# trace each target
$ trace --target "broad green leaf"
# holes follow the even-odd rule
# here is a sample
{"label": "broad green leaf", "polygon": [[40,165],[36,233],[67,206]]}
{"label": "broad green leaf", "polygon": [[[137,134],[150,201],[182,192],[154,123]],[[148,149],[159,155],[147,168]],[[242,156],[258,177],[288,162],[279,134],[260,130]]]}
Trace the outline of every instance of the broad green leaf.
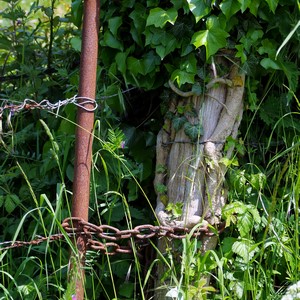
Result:
{"label": "broad green leaf", "polygon": [[2,207],[4,203],[4,199],[5,199],[4,195],[0,195],[0,207]]}
{"label": "broad green leaf", "polygon": [[184,131],[187,136],[192,140],[190,141],[197,141],[198,138],[202,135],[203,135],[203,129],[201,125],[200,124],[196,124],[194,125],[188,122],[184,124]]}
{"label": "broad green leaf", "polygon": [[74,50],[78,52],[82,51],[81,50],[81,46],[82,42],[80,37],[76,36],[74,38],[73,36],[70,40],[71,45]]}
{"label": "broad green leaf", "polygon": [[174,117],[172,121],[172,125],[176,132],[180,130],[186,122],[188,122],[187,118],[184,116],[178,116]]}
{"label": "broad green leaf", "polygon": [[197,60],[194,53],[190,53],[186,58],[180,65],[180,69],[186,71],[190,73],[192,73],[196,74],[197,72]]}
{"label": "broad green leaf", "polygon": [[195,74],[192,74],[182,70],[178,70],[177,68],[171,75],[171,80],[174,81],[176,80],[179,87],[184,84],[186,83],[190,83],[193,84],[194,82],[194,78]]}
{"label": "broad green leaf", "polygon": [[189,9],[193,14],[196,20],[196,24],[198,22],[204,17],[209,14],[211,10],[211,6],[204,1],[194,0],[187,0],[189,7]]}
{"label": "broad green leaf", "polygon": [[154,70],[155,70],[156,66],[160,64],[160,60],[158,56],[153,52],[155,51],[151,51],[144,56],[142,61],[143,65],[144,72],[143,75],[146,75],[150,73]]}
{"label": "broad green leaf", "polygon": [[117,32],[119,28],[122,24],[122,18],[120,17],[114,17],[109,19],[108,24],[109,29],[114,36],[117,36]]}
{"label": "broad green leaf", "polygon": [[[258,9],[261,3],[261,0],[249,0],[250,4],[249,5],[249,9],[252,15],[253,14],[256,18],[258,10]],[[243,8],[243,3],[242,6]]]}
{"label": "broad green leaf", "polygon": [[74,0],[76,1],[72,1],[71,8],[71,20],[76,27],[80,28],[82,22],[83,8],[83,4],[82,0]]}
{"label": "broad green leaf", "polygon": [[244,259],[244,263],[248,263],[253,257],[255,253],[260,249],[254,245],[253,241],[245,239],[243,239],[235,242],[232,247],[232,251]]}
{"label": "broad green leaf", "polygon": [[273,57],[274,59],[276,52],[276,42],[268,39],[263,39],[261,43],[262,45],[263,46],[259,47],[258,52],[261,56],[262,55],[266,53],[267,53],[269,57]]}
{"label": "broad green leaf", "polygon": [[201,46],[205,46],[206,48],[206,59],[208,60],[210,56],[214,55],[220,48],[225,47],[227,43],[226,39],[229,35],[228,33],[221,28],[220,28],[218,20],[216,17],[210,17],[207,21],[207,30],[202,30],[197,32],[193,35],[191,43],[197,48]]}
{"label": "broad green leaf", "polygon": [[270,58],[266,58],[262,59],[260,63],[262,67],[266,69],[266,70],[271,69],[277,70],[281,70],[281,66],[276,62]]}
{"label": "broad green leaf", "polygon": [[172,36],[170,37],[172,38],[165,40],[164,41],[164,42],[167,41],[167,44],[165,45],[160,45],[156,47],[156,51],[158,55],[159,55],[161,59],[164,59],[167,55],[175,50],[178,46],[178,42],[176,38]]}
{"label": "broad green leaf", "polygon": [[123,51],[123,44],[117,39],[113,36],[111,32],[107,31],[104,34],[103,39],[105,47],[106,46]]}
{"label": "broad green leaf", "polygon": [[128,53],[126,52],[121,52],[117,53],[117,54],[115,58],[117,65],[118,70],[124,75],[126,72],[127,67],[126,62],[127,57]]}
{"label": "broad green leaf", "polygon": [[263,189],[266,183],[266,175],[262,173],[258,173],[254,174],[251,174],[249,180],[251,184],[255,189],[259,190]]}
{"label": "broad green leaf", "polygon": [[150,13],[147,19],[146,26],[150,26],[153,25],[156,27],[158,27],[163,28],[167,22],[171,23],[173,26],[177,18],[177,10],[173,8],[170,9],[166,11],[158,7],[156,8],[152,9],[151,8]]}
{"label": "broad green leaf", "polygon": [[241,5],[241,10],[243,14],[246,9],[251,7],[251,3],[254,1],[251,0],[238,0],[238,1]]}
{"label": "broad green leaf", "polygon": [[186,0],[171,0],[170,2],[172,3],[174,7],[177,11],[182,8],[184,12],[184,14],[186,14],[190,11],[189,10],[188,4]]}
{"label": "broad green leaf", "polygon": [[128,69],[133,75],[142,74],[143,72],[143,67],[142,60],[131,56],[127,58],[127,63]]}
{"label": "broad green leaf", "polygon": [[220,5],[220,7],[222,11],[226,17],[228,19],[229,19],[238,12],[241,8],[241,4],[236,0],[223,0]]}
{"label": "broad green leaf", "polygon": [[125,281],[125,282],[121,284],[118,290],[119,295],[125,297],[126,299],[131,298],[133,297],[134,287],[135,287],[133,282],[129,282]]}
{"label": "broad green leaf", "polygon": [[19,197],[15,194],[9,194],[7,195],[6,196],[5,203],[4,205],[7,212],[10,213],[14,210],[21,201],[20,201]]}
{"label": "broad green leaf", "polygon": [[239,215],[238,218],[237,227],[240,233],[241,237],[245,237],[248,236],[251,230],[253,225],[253,221],[252,216],[247,210],[246,213]]}
{"label": "broad green leaf", "polygon": [[266,0],[267,4],[268,3],[270,9],[274,14],[277,7],[279,0]]}

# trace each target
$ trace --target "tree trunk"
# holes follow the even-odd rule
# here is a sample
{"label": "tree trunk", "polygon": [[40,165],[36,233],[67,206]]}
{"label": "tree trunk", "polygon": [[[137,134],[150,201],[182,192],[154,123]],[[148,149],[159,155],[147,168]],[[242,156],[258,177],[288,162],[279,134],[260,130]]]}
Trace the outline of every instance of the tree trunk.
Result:
{"label": "tree trunk", "polygon": [[[239,74],[238,66],[233,64],[227,79],[221,78],[215,78],[207,84],[205,94],[200,96],[180,92],[170,83],[171,88],[178,94],[190,97],[182,97],[170,100],[169,112],[166,116],[164,125],[157,137],[157,151],[156,174],[154,182],[157,195],[156,213],[161,224],[171,226],[182,226],[191,228],[200,223],[216,226],[221,222],[221,212],[226,200],[226,191],[223,184],[226,171],[226,166],[219,160],[224,157],[231,158],[233,151],[232,147],[223,153],[226,140],[229,136],[236,138],[243,111],[244,74]],[[160,282],[165,270],[163,264],[158,267],[155,299],[165,299],[166,289],[158,289],[163,286],[167,287],[168,283]],[[217,243],[217,236],[202,238],[202,253],[215,248]],[[166,251],[167,239],[159,239],[158,248],[163,255]],[[175,205],[182,206],[182,213],[179,218],[171,211]],[[198,133],[195,138],[196,129]]]}

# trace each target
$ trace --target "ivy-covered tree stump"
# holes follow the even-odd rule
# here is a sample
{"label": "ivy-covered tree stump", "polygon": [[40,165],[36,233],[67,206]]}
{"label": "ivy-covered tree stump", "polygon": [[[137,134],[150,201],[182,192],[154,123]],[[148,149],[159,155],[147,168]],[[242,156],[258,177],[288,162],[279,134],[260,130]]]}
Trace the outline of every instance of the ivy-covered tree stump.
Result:
{"label": "ivy-covered tree stump", "polygon": [[[221,78],[217,76],[216,72],[211,72],[213,79],[207,84],[203,95],[194,95],[190,92],[182,92],[170,82],[170,86],[177,96],[170,100],[169,110],[165,118],[165,122],[157,137],[157,153],[156,174],[154,182],[157,195],[156,213],[161,225],[180,226],[191,228],[200,223],[204,226],[208,225],[217,226],[221,221],[222,208],[226,201],[227,193],[224,186],[224,178],[227,166],[224,162],[232,157],[233,147],[224,147],[228,137],[236,138],[243,111],[244,74],[240,73],[236,64],[230,66],[222,60],[222,65],[229,70],[227,75]],[[216,248],[217,236],[202,238],[202,252]],[[160,239],[158,247],[161,253],[165,252],[167,239]],[[165,299],[163,292],[155,294],[157,299]],[[158,267],[158,278],[162,278],[163,268]],[[164,284],[158,280],[156,287],[160,287]]]}

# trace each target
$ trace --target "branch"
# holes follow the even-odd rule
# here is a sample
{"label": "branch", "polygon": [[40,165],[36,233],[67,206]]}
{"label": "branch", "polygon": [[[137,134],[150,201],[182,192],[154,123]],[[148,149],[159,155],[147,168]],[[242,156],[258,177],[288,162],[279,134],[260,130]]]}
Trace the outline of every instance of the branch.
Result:
{"label": "branch", "polygon": [[[206,85],[206,89],[210,89],[216,84],[222,84],[226,85],[230,87],[233,87],[233,83],[231,80],[222,78],[214,78]],[[174,93],[175,92],[178,95],[185,98],[194,96],[198,96],[192,91],[184,92],[177,88],[171,80],[168,81],[170,87]]]}

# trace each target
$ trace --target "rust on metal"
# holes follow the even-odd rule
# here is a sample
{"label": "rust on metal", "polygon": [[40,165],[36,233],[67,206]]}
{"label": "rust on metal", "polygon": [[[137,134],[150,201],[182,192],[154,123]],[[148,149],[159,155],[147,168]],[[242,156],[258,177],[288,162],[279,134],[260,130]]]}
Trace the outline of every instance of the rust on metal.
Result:
{"label": "rust on metal", "polygon": [[[136,249],[140,249],[149,245],[151,239],[165,237],[172,239],[182,239],[188,236],[198,239],[208,236],[219,235],[225,230],[225,222],[220,223],[218,227],[205,226],[194,229],[181,227],[160,226],[156,226],[149,224],[139,225],[131,229],[121,230],[115,227],[107,225],[98,225],[85,221],[78,217],[69,217],[64,220],[61,225],[65,232],[51,235],[47,237],[38,237],[37,239],[29,241],[12,241],[0,242],[0,252],[10,249],[32,245],[37,245],[43,242],[52,242],[58,240],[65,240],[67,235],[69,238],[79,237],[85,240],[87,249],[98,251],[107,255],[115,255],[119,253],[133,253],[133,248],[132,243],[134,243]],[[124,245],[124,239],[127,245]],[[119,241],[122,245],[118,245]]]}
{"label": "rust on metal", "polygon": [[[94,114],[93,109],[96,103],[87,103],[82,107],[78,107],[77,120],[75,154],[73,189],[72,217],[88,220],[88,213],[90,189],[90,181],[91,163],[93,138],[92,133],[94,122]],[[81,55],[80,68],[80,73],[79,96],[83,104],[85,97],[89,99],[95,99],[96,89],[97,60],[98,58],[98,40],[99,24],[100,4],[99,0],[84,0]],[[87,241],[86,236],[78,235],[75,242],[78,250],[77,255],[73,254],[77,257],[76,264],[77,272],[69,272],[73,274],[70,280],[75,281],[76,291],[76,299],[80,300],[84,299],[84,270],[86,246]],[[78,222],[74,220],[74,226]],[[71,270],[75,267],[71,265]]]}

